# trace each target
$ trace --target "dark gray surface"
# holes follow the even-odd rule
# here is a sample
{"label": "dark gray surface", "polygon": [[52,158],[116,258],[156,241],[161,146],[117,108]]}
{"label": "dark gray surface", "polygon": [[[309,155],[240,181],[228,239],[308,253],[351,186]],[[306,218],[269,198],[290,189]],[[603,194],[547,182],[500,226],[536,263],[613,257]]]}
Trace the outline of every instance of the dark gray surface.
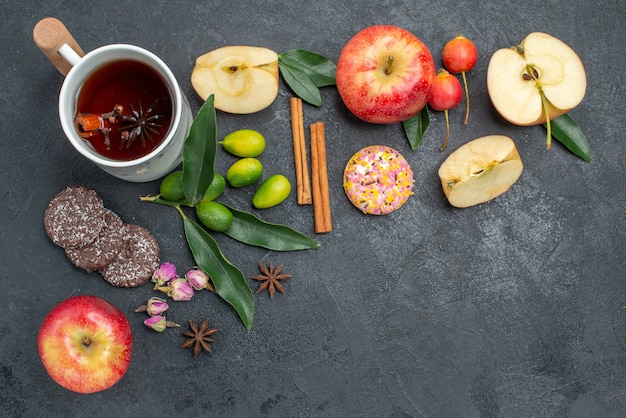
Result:
{"label": "dark gray surface", "polygon": [[[624,149],[624,55],[620,48],[625,38],[625,1],[530,1],[466,2],[363,1],[264,2],[242,1],[183,2],[159,1],[127,2],[114,0],[102,3],[74,1],[14,2],[3,6],[1,151],[0,275],[4,284],[0,325],[0,416],[233,416],[618,417],[626,415],[626,326]],[[171,307],[171,319],[183,323],[208,317],[218,331],[213,353],[194,360],[176,329],[159,334],[147,330],[133,309],[155,294],[149,285],[135,290],[113,288],[97,275],[76,270],[44,233],[42,214],[51,196],[65,186],[81,184],[96,190],[125,221],[141,224],[153,232],[162,247],[162,260],[176,263],[183,272],[193,266],[177,213],[170,208],[140,203],[138,196],[157,193],[159,183],[127,184],[102,172],[74,151],[65,139],[57,117],[57,97],[63,79],[32,42],[32,27],[44,16],[60,17],[86,51],[113,42],[133,43],[155,52],[172,68],[196,113],[201,103],[188,81],[196,56],[226,44],[267,46],[279,52],[302,47],[336,60],[343,45],[357,31],[372,24],[387,23],[409,28],[429,46],[439,66],[442,45],[460,31],[475,42],[480,58],[469,79],[473,107],[468,128],[462,125],[462,108],[451,113],[453,134],[448,151],[437,151],[444,134],[443,114],[432,114],[431,128],[417,152],[411,151],[399,125],[374,127],[357,120],[346,111],[334,88],[323,89],[324,104],[320,109],[305,106],[306,122],[326,122],[334,232],[316,237],[323,244],[318,250],[289,253],[268,252],[216,236],[225,255],[249,277],[257,273],[256,261],[285,265],[285,272],[294,276],[271,301],[266,293],[257,295],[254,328],[247,332],[231,309],[209,293]],[[589,92],[580,106],[571,113],[588,135],[594,162],[586,164],[558,144],[546,152],[543,127],[518,128],[503,121],[492,109],[485,88],[487,62],[494,50],[515,44],[532,31],[547,31],[575,48],[586,65]],[[48,377],[36,353],[36,334],[43,317],[57,302],[76,294],[100,294],[128,313],[136,344],[130,369],[118,385],[97,395],[78,395],[61,388]],[[448,206],[440,188],[436,170],[445,157],[463,142],[493,132],[508,135],[515,139],[526,168],[518,183],[505,195],[487,204],[461,211]],[[360,147],[383,143],[399,150],[410,161],[416,176],[415,194],[400,211],[385,217],[364,216],[349,204],[340,185],[345,161]],[[266,134],[269,146],[262,157],[267,173],[282,172],[294,180],[288,104],[291,93],[283,83],[277,101],[267,110],[248,116],[218,115],[219,136],[246,126]],[[297,206],[294,199],[259,214],[267,220],[286,223],[314,237],[311,208]],[[226,191],[226,200],[247,211],[253,189]],[[217,167],[223,172],[233,158],[220,153]]]}

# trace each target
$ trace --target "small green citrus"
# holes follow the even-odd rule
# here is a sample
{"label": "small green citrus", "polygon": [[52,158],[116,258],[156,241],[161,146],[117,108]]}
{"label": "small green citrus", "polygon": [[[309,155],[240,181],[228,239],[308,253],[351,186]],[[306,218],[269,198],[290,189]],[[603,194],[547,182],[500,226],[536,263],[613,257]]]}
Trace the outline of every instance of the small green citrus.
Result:
{"label": "small green citrus", "polygon": [[226,151],[234,155],[241,157],[257,157],[265,150],[265,140],[262,134],[254,130],[248,129],[242,129],[229,133],[231,134],[226,135],[221,143]]}
{"label": "small green citrus", "polygon": [[263,167],[261,163],[258,159],[251,157],[246,157],[234,162],[227,171],[226,178],[229,184],[233,187],[238,188],[247,186],[253,184],[261,178],[263,171]]}
{"label": "small green citrus", "polygon": [[275,174],[266,179],[258,188],[253,197],[252,202],[255,208],[262,209],[273,207],[283,202],[288,196],[291,190],[291,185],[288,179],[283,174]]}
{"label": "small green citrus", "polygon": [[165,176],[161,182],[160,187],[160,194],[163,199],[171,201],[176,201],[184,198],[184,193],[183,188],[182,177],[183,171],[174,171]]}
{"label": "small green citrus", "polygon": [[232,212],[225,206],[220,203],[213,201],[201,201],[196,208],[196,214],[201,223],[211,230],[219,232],[223,232],[229,229],[233,220]]}
{"label": "small green citrus", "polygon": [[203,196],[202,201],[210,201],[214,200],[221,195],[225,188],[225,180],[223,176],[218,173],[214,173],[213,179],[205,192]]}

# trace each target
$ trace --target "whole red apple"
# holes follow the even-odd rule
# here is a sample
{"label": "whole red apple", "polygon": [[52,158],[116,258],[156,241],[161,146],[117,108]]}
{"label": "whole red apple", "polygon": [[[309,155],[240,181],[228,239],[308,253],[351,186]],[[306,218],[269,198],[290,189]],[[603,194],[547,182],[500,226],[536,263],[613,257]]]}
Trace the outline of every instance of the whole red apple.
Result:
{"label": "whole red apple", "polygon": [[421,111],[427,103],[432,83],[435,77],[435,65],[431,52],[423,42],[407,30],[391,25],[376,25],[364,29],[356,34],[344,47],[338,59],[336,73],[336,85],[343,102],[354,115],[367,122],[381,124],[389,124],[403,121],[412,117]]}
{"label": "whole red apple", "polygon": [[65,388],[78,393],[91,393],[104,390],[116,384],[126,372],[129,366],[132,350],[132,336],[130,324],[123,312],[109,302],[97,296],[83,295],[68,298],[60,303],[50,311],[42,323],[38,335],[38,348],[40,357],[46,370],[53,380]]}

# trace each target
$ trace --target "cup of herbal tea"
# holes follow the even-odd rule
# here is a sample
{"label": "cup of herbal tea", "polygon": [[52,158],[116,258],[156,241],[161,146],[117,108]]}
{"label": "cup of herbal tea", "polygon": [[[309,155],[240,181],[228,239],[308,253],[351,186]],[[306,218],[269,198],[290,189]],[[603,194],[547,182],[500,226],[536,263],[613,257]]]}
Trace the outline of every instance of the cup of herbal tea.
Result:
{"label": "cup of herbal tea", "polygon": [[113,44],[100,47],[85,54],[61,22],[53,18],[45,18],[36,25],[33,35],[35,42],[57,68],[65,77],[59,96],[59,117],[65,135],[77,151],[108,173],[121,179],[133,182],[145,182],[158,179],[174,169],[181,162],[183,146],[193,119],[190,107],[172,71],[158,56],[140,47],[126,44]]}

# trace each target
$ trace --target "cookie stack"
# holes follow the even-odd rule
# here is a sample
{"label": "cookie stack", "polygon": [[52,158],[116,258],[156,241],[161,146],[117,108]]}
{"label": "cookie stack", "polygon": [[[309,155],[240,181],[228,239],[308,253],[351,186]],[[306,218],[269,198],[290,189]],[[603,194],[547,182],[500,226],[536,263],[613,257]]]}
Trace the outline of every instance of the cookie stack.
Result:
{"label": "cookie stack", "polygon": [[149,281],[153,272],[159,265],[159,246],[153,235],[146,229],[138,225],[124,223],[118,215],[105,207],[102,200],[95,191],[81,186],[72,186],[64,189],[55,195],[48,204],[44,216],[44,226],[47,234],[53,243],[63,248],[70,261],[77,267],[89,272],[98,271],[106,281],[115,286],[128,288],[142,285]]}

